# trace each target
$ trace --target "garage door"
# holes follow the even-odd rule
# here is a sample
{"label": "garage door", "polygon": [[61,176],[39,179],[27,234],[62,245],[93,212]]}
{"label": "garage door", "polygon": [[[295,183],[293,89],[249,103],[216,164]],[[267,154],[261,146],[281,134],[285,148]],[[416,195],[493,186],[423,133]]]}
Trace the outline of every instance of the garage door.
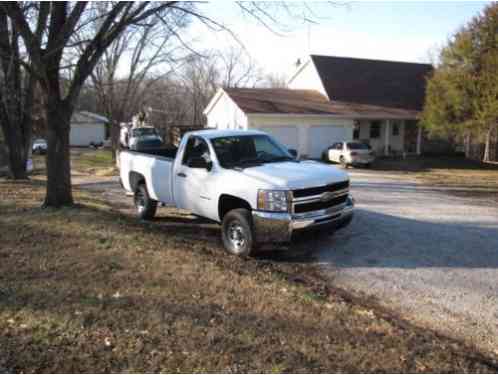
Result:
{"label": "garage door", "polygon": [[262,128],[258,129],[265,132],[270,134],[278,140],[282,144],[289,148],[299,150],[298,134],[298,130],[296,126],[274,126],[276,127]]}
{"label": "garage door", "polygon": [[309,154],[308,156],[312,158],[320,158],[323,151],[333,143],[339,141],[347,140],[347,134],[346,129],[342,126],[334,126],[315,126],[309,128],[309,146],[308,150]]}
{"label": "garage door", "polygon": [[70,134],[70,146],[88,146],[92,143],[102,143],[105,139],[105,126],[102,124],[72,124]]}

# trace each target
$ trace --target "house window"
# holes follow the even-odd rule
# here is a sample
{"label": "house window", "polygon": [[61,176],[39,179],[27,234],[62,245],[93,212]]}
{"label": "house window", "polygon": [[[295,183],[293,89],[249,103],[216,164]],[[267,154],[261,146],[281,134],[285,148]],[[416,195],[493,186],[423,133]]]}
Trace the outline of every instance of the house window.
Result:
{"label": "house window", "polygon": [[370,125],[370,139],[375,139],[380,138],[381,126],[381,122],[379,121],[372,121]]}
{"label": "house window", "polygon": [[400,125],[399,121],[396,121],[392,123],[392,136],[399,136],[400,132]]}

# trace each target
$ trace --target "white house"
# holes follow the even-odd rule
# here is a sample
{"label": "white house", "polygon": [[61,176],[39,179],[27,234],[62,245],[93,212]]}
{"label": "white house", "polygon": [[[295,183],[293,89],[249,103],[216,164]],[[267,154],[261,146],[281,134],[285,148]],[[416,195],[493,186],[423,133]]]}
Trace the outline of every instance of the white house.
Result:
{"label": "white house", "polygon": [[288,83],[288,88],[280,89],[248,88],[220,88],[204,111],[208,127],[223,129],[259,129],[269,132],[290,148],[296,148],[301,156],[316,158],[329,146],[336,141],[357,139],[367,142],[379,153],[388,155],[392,153],[420,153],[422,149],[422,133],[417,121],[424,100],[426,76],[432,71],[432,65],[424,64],[371,60],[311,55],[308,61],[298,66]]}
{"label": "white house", "polygon": [[91,144],[102,144],[107,137],[107,130],[108,118],[86,111],[73,112],[74,113],[71,119],[70,142],[70,146],[88,146]]}

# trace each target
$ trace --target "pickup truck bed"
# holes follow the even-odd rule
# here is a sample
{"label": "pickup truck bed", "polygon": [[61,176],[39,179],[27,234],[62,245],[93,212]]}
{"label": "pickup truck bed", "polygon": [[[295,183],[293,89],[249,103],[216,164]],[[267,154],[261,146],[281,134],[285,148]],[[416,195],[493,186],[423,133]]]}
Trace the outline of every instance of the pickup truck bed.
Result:
{"label": "pickup truck bed", "polygon": [[149,149],[137,151],[127,150],[126,151],[136,155],[141,155],[139,154],[158,156],[173,159],[175,158],[178,150],[178,148],[174,146],[167,146],[169,147],[164,147],[156,149]]}

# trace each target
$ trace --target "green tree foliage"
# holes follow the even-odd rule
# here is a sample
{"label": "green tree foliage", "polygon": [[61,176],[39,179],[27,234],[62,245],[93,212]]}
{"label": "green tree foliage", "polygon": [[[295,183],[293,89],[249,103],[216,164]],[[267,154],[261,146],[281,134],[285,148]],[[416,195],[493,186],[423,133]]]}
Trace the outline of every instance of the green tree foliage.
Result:
{"label": "green tree foliage", "polygon": [[427,87],[426,100],[422,117],[422,122],[431,134],[453,138],[470,137],[486,143],[484,161],[489,160],[489,150],[491,135],[498,127],[498,3],[491,3],[480,14],[463,27],[449,40],[448,45],[441,50],[439,58],[439,63],[428,83]]}

